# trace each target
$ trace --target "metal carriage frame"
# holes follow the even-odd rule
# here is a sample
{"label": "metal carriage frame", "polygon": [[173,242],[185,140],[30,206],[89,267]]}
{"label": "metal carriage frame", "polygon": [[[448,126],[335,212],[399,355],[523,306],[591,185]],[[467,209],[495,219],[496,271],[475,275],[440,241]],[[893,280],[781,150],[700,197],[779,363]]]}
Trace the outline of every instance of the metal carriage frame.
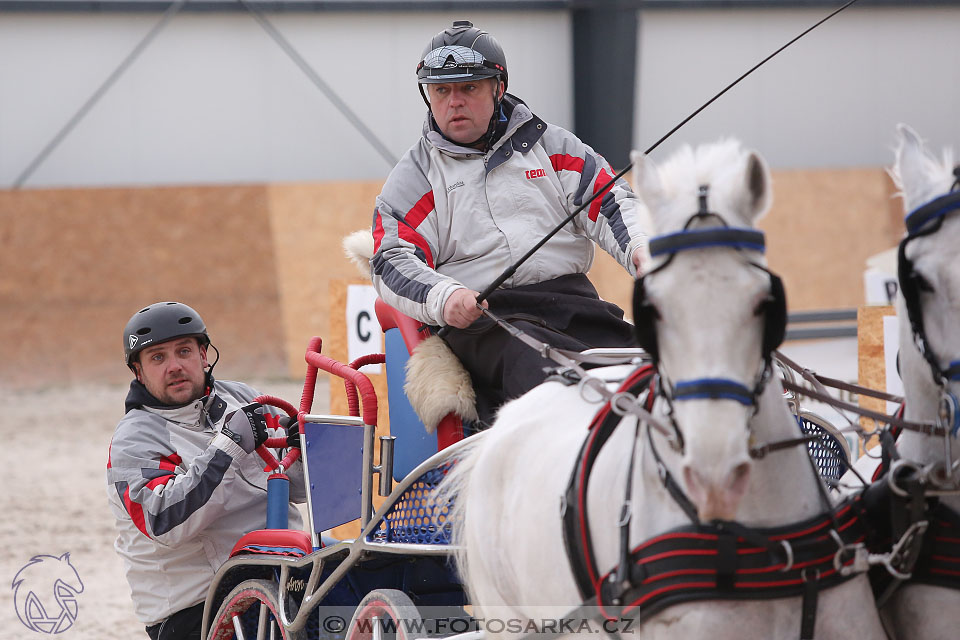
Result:
{"label": "metal carriage frame", "polygon": [[[308,542],[305,533],[296,553],[236,553],[216,572],[205,601],[203,637],[219,640],[233,637],[229,629],[212,633],[212,626],[229,613],[230,597],[247,584],[261,592],[257,639],[263,637],[264,619],[272,618],[281,638],[340,640],[348,635],[347,621],[359,615],[369,595],[395,593],[394,615],[418,611],[416,607],[441,607],[464,614],[465,594],[450,560],[456,550],[450,543],[450,528],[439,511],[450,507],[435,503],[433,489],[456,461],[463,446],[463,428],[458,419],[443,421],[437,443],[438,450],[404,476],[393,489],[393,436],[381,436],[381,464],[375,466],[373,457],[378,401],[371,382],[359,369],[362,365],[385,362],[384,354],[374,354],[347,365],[320,354],[321,340],[313,337],[305,355],[308,367],[298,420],[305,438],[304,451],[310,450],[309,425],[335,425],[362,429],[360,504],[361,533],[358,538],[324,545],[315,529],[312,491],[307,492],[311,534]],[[802,431],[832,436],[831,451],[815,449],[820,441],[812,442],[809,452],[827,481],[837,481],[842,471],[836,460],[850,458],[841,433],[820,417],[801,409],[793,397],[790,402]],[[317,415],[309,413],[319,370],[344,379],[350,416]],[[409,352],[426,335],[410,320],[378,304],[378,315],[384,329],[398,329]],[[380,474],[379,493],[387,498],[375,513],[373,509],[374,474]],[[307,486],[311,486],[308,460],[303,460]],[[408,595],[412,593],[418,599],[415,607]],[[405,640],[405,635],[397,632],[397,640]],[[328,616],[320,621],[320,609]],[[781,369],[785,377],[792,377],[788,371]]]}
{"label": "metal carriage frame", "polygon": [[[255,543],[270,530],[254,532],[241,539],[228,561],[217,571],[206,595],[202,632],[204,638],[230,638],[232,634],[217,627],[230,594],[243,585],[263,580],[275,590],[268,609],[283,637],[300,638],[310,631],[309,637],[342,638],[346,632],[347,615],[331,615],[333,622],[319,629],[318,608],[337,607],[340,613],[353,613],[368,592],[385,589],[420,593],[420,605],[457,608],[460,612],[466,602],[451,563],[450,532],[443,519],[443,507],[432,501],[433,490],[445,473],[455,462],[462,443],[448,435],[440,450],[422,462],[392,488],[393,436],[381,436],[381,465],[375,465],[373,456],[377,415],[377,396],[369,379],[358,370],[361,365],[384,361],[380,353],[347,366],[320,353],[321,340],[313,337],[306,352],[308,368],[298,420],[305,438],[304,451],[310,448],[309,430],[311,425],[333,425],[363,429],[360,495],[361,532],[358,538],[324,544],[314,526],[313,491],[307,490],[310,540],[295,541],[286,552],[236,553],[248,537]],[[344,379],[351,416],[320,415],[308,413],[319,370]],[[373,508],[374,474],[380,474],[380,494],[387,497],[375,514]],[[310,465],[304,459],[305,483],[311,488]]]}
{"label": "metal carriage frame", "polygon": [[[217,573],[207,595],[204,634],[207,637],[214,612],[213,605],[219,602],[237,585],[246,580],[266,577],[276,580],[279,624],[295,632],[304,629],[312,612],[324,603],[326,597],[347,578],[350,571],[366,564],[396,561],[406,562],[418,558],[434,558],[446,563],[454,549],[446,541],[446,533],[441,543],[401,542],[388,540],[392,519],[398,517],[404,501],[420,491],[417,487],[424,477],[455,461],[460,446],[455,445],[434,455],[396,487],[381,507],[364,526],[359,537],[353,540],[344,540],[299,558],[270,555],[237,555],[228,560]],[[294,596],[290,589],[303,575],[307,576],[301,597]],[[297,600],[297,612],[291,612],[288,608],[292,600]],[[335,630],[328,629],[334,636],[338,635]],[[380,585],[389,589],[394,585]]]}

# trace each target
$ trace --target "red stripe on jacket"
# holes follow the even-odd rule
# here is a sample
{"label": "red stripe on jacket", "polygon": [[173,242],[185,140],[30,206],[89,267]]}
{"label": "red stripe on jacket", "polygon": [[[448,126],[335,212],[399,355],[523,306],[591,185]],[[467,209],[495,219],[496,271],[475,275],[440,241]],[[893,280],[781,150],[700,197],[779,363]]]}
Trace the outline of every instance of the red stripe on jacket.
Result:
{"label": "red stripe on jacket", "polygon": [[550,157],[551,164],[555,172],[563,170],[575,171],[582,174],[584,163],[584,159],[579,157],[568,155],[570,154],[556,154],[551,156]]}
{"label": "red stripe on jacket", "polygon": [[430,268],[434,268],[434,263],[432,253],[426,240],[415,230],[401,223],[398,227],[399,237],[404,240],[418,247],[424,252],[427,264]]}
{"label": "red stripe on jacket", "polygon": [[134,502],[130,497],[129,488],[124,491],[123,499],[126,510],[130,516],[133,523],[145,536],[149,537],[145,524],[145,520],[142,506]]}
{"label": "red stripe on jacket", "polygon": [[175,453],[168,456],[161,458],[158,462],[159,469],[171,472],[175,472],[178,466],[182,462],[182,458],[177,454]]}
{"label": "red stripe on jacket", "polygon": [[435,201],[432,189],[424,195],[410,210],[404,218],[407,223],[415,229],[420,225],[427,216],[435,207]]}
{"label": "red stripe on jacket", "polygon": [[[435,208],[435,201],[432,189],[422,196],[404,217],[403,222],[398,224],[398,234],[400,238],[414,245],[422,250],[430,267],[434,269],[434,262],[432,254],[427,241],[415,230]],[[374,239],[374,252],[379,251],[382,239],[385,235],[380,214],[377,211],[373,233]]]}
{"label": "red stripe on jacket", "polygon": [[422,196],[412,208],[407,212],[402,222],[398,223],[398,234],[401,239],[419,248],[424,254],[427,263],[430,268],[435,268],[434,260],[429,245],[423,236],[415,230],[435,208],[435,201],[432,189]]}
{"label": "red stripe on jacket", "polygon": [[172,473],[166,475],[155,478],[149,482],[145,485],[148,489],[152,490],[159,486],[162,486],[176,478],[176,474]]}
{"label": "red stripe on jacket", "polygon": [[[609,191],[613,186],[613,182],[610,176],[605,169],[601,169],[595,182],[594,187],[594,193]],[[588,217],[592,221],[596,221],[600,211],[604,194],[595,197],[590,206]]]}
{"label": "red stripe on jacket", "polygon": [[381,216],[378,210],[375,213],[375,221],[373,233],[374,245],[374,253],[378,252],[385,232],[383,228]]}

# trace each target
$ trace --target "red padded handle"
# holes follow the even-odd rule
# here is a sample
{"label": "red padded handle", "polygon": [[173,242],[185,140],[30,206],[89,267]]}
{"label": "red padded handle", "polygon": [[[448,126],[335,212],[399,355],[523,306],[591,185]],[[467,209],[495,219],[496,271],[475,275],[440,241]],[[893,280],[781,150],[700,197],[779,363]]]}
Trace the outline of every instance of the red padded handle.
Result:
{"label": "red padded handle", "polygon": [[[359,399],[356,386],[353,382],[349,380],[344,381],[346,395],[348,403],[348,411],[351,416],[359,417],[360,413],[359,404]],[[385,364],[385,354],[379,353],[362,356],[350,363],[349,367],[353,369],[358,370],[364,366],[375,364]]]}
{"label": "red padded handle", "polygon": [[376,426],[377,422],[377,397],[372,383],[366,375],[340,362],[321,354],[320,350],[322,342],[319,337],[313,337],[309,343],[305,357],[308,367],[301,404],[301,413],[308,413],[315,390],[316,379],[318,370],[322,370],[350,382],[358,388],[362,405],[362,411],[361,416],[364,424]]}

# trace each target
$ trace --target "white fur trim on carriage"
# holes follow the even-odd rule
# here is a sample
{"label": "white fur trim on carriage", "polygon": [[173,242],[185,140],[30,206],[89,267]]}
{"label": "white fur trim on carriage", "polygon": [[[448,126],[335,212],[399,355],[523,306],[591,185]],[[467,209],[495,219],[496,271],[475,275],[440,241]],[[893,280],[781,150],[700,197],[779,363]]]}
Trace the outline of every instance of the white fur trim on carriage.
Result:
{"label": "white fur trim on carriage", "polygon": [[414,410],[425,426],[428,433],[433,433],[441,420],[452,411],[466,421],[473,421],[478,419],[475,405],[476,399],[470,376],[457,358],[442,339],[436,336],[431,336],[420,343],[416,348],[406,364],[406,379],[404,390]]}
{"label": "white fur trim on carriage", "polygon": [[358,269],[364,277],[369,278],[371,277],[370,261],[374,253],[374,244],[372,234],[367,228],[350,233],[342,239],[342,247],[346,256]]}

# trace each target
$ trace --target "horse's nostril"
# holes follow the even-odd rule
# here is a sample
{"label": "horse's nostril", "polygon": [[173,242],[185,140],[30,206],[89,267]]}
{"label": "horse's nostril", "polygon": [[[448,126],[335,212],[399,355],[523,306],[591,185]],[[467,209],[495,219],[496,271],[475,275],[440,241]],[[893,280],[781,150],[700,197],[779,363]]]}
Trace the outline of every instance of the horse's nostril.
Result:
{"label": "horse's nostril", "polygon": [[729,489],[736,494],[741,494],[746,490],[746,486],[749,478],[751,467],[750,462],[745,462],[734,467],[729,476],[730,482]]}
{"label": "horse's nostril", "polygon": [[734,483],[738,482],[745,478],[749,474],[750,468],[750,463],[744,462],[734,468],[731,474],[731,478]]}

